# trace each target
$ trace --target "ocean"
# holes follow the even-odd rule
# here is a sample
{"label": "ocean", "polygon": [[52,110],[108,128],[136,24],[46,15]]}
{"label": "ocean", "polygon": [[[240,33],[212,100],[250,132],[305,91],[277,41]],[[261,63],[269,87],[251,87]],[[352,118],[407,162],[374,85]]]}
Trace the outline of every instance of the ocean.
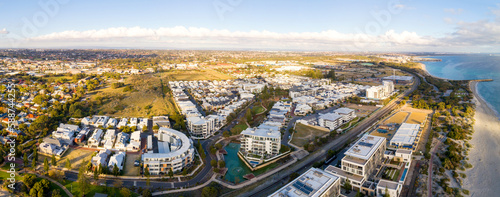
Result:
{"label": "ocean", "polygon": [[496,111],[497,116],[499,116],[498,112],[500,112],[500,54],[468,54],[466,55],[434,56],[428,56],[431,58],[441,59],[441,62],[423,62],[426,66],[427,71],[434,76],[449,79],[461,80],[480,79],[493,79],[493,82],[480,82],[478,85],[478,91],[481,97],[488,102],[490,106]]}

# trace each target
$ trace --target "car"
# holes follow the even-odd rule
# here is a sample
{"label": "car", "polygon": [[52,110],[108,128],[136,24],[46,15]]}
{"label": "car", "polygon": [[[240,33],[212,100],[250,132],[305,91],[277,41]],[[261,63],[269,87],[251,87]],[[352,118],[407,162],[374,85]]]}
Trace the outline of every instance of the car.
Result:
{"label": "car", "polygon": [[140,161],[139,160],[135,160],[134,162],[134,166],[139,166],[140,165]]}

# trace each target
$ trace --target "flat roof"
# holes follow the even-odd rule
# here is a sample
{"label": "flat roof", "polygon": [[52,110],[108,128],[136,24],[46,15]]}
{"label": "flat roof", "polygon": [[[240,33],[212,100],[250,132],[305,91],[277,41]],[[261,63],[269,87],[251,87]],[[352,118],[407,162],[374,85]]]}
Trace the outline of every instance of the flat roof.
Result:
{"label": "flat roof", "polygon": [[322,195],[330,186],[338,181],[340,181],[338,176],[326,172],[320,169],[314,168],[310,168],[308,171],[298,177],[294,180],[269,196],[272,197],[279,197],[283,196],[294,197],[318,197]]}
{"label": "flat roof", "polygon": [[331,120],[329,121],[334,121],[338,119],[342,118],[342,116],[336,113],[327,113],[325,114],[320,114],[319,117],[320,119]]}
{"label": "flat roof", "polygon": [[368,160],[374,153],[382,144],[385,140],[385,138],[383,137],[374,136],[370,135],[365,135],[362,137],[352,146],[345,152],[345,155],[347,155],[358,158],[366,160]]}
{"label": "flat roof", "polygon": [[279,138],[281,137],[281,134],[279,130],[266,129],[252,128],[248,128],[241,132],[241,134],[246,135],[257,136],[262,137]]}
{"label": "flat roof", "polygon": [[382,79],[387,80],[408,80],[408,81],[413,79],[413,77],[411,76],[385,76],[387,77],[383,77]]}
{"label": "flat roof", "polygon": [[386,189],[385,188],[393,190],[397,190],[398,188],[399,183],[387,180],[381,179],[377,185],[377,188],[382,188]]}

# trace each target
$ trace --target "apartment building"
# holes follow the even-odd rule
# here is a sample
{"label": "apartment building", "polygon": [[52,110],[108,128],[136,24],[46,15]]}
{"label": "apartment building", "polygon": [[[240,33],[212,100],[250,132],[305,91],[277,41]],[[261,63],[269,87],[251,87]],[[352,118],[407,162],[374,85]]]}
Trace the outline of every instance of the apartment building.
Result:
{"label": "apartment building", "polygon": [[158,153],[149,152],[142,155],[143,167],[145,168],[149,168],[150,173],[153,175],[167,174],[171,170],[175,172],[181,171],[185,167],[191,165],[194,159],[194,149],[192,140],[190,139],[184,134],[176,130],[162,127],[155,135],[158,139]]}
{"label": "apartment building", "polygon": [[367,89],[366,90],[366,97],[370,99],[384,99],[390,96],[394,90],[394,85],[392,81],[389,81],[385,80],[382,85],[378,86],[373,86]]}
{"label": "apartment building", "polygon": [[365,181],[367,180],[374,171],[378,165],[382,164],[382,161],[386,147],[386,138],[382,137],[375,136],[369,135],[364,135],[352,146],[345,152],[345,157],[341,161],[341,169],[334,166],[328,166],[325,170],[341,177],[341,181],[344,182],[348,179],[353,187],[360,189]]}
{"label": "apartment building", "polygon": [[317,168],[310,168],[310,169],[298,177],[269,196],[270,197],[334,197],[340,195],[340,178],[332,174]]}
{"label": "apartment building", "polygon": [[279,130],[267,129],[252,128],[248,128],[240,133],[242,134],[241,140],[241,144],[240,151],[253,154],[271,156],[279,154],[279,152],[281,145],[281,134]]}
{"label": "apartment building", "polygon": [[319,114],[318,119],[318,124],[319,126],[327,128],[331,130],[334,130],[344,124],[350,121],[356,117],[356,115],[353,109],[345,108],[340,108],[335,110],[331,113]]}

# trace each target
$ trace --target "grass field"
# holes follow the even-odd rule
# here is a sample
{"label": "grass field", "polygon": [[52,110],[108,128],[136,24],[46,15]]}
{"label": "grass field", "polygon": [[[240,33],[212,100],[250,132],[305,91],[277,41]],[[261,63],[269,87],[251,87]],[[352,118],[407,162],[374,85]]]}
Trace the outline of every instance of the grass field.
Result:
{"label": "grass field", "polygon": [[173,71],[154,74],[134,75],[126,77],[122,82],[127,86],[132,86],[134,91],[124,92],[125,87],[113,89],[110,84],[115,81],[109,81],[106,87],[90,92],[91,99],[98,102],[99,109],[97,110],[102,114],[117,117],[149,117],[157,115],[173,115],[177,113],[174,101],[170,93],[163,94],[162,89],[162,81],[164,86],[168,86],[168,81],[183,80],[213,80],[230,79],[233,77],[211,70],[193,71]]}
{"label": "grass field", "polygon": [[319,127],[315,127],[298,123],[297,123],[295,127],[296,132],[293,135],[293,137],[291,143],[292,143],[300,147],[302,147],[306,144],[315,139],[316,136],[320,137],[324,135],[329,133],[330,131],[327,129]]}
{"label": "grass field", "polygon": [[263,107],[259,105],[260,106],[255,106],[250,110],[252,110],[252,114],[258,114],[264,112],[265,112],[265,108],[263,108]]}
{"label": "grass field", "polygon": [[383,123],[384,124],[388,124],[395,123],[399,124],[403,123],[406,118],[407,117],[409,113],[407,112],[399,112],[397,113]]}
{"label": "grass field", "polygon": [[374,111],[378,109],[380,107],[365,105],[351,104],[347,104],[345,107],[352,109],[354,109],[357,116],[360,117],[365,117],[372,113]]}
{"label": "grass field", "polygon": [[390,167],[385,170],[385,175],[393,181],[398,181],[397,178],[398,180],[399,172],[401,170],[394,168],[390,168]]}
{"label": "grass field", "polygon": [[425,113],[416,112],[412,112],[406,122],[406,123],[413,124],[420,124],[427,118],[427,114]]}
{"label": "grass field", "polygon": [[136,160],[140,160],[141,158],[142,157],[138,154],[127,154],[125,161],[124,170],[123,176],[138,176],[140,172],[140,167],[138,166],[134,166],[134,161]]}
{"label": "grass field", "polygon": [[[65,167],[66,161],[66,159],[69,159],[71,164],[72,170],[78,170],[81,164],[84,160],[88,162],[89,160],[90,162],[93,151],[80,149],[76,149],[70,148],[62,157],[61,159],[57,160],[57,166],[61,167]],[[44,159],[47,158],[50,164],[51,158],[40,154],[39,153],[38,160],[39,163],[43,163]]]}

